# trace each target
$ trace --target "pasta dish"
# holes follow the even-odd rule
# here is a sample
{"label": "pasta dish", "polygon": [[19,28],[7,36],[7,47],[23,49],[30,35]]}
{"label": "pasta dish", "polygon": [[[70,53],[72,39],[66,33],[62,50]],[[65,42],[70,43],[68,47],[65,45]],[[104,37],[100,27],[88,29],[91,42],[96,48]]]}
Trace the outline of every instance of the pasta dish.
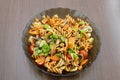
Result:
{"label": "pasta dish", "polygon": [[69,15],[65,15],[67,16],[63,19],[61,18],[56,14],[51,17],[47,15],[42,16],[42,19],[35,18],[31,25],[30,24],[29,34],[30,34],[28,42],[30,43],[30,50],[31,56],[38,67],[44,67],[46,68],[48,72],[50,72],[58,74],[62,74],[65,72],[74,72],[80,70],[82,70],[84,67],[88,62],[88,58],[89,50],[93,47],[92,42],[93,44],[94,39],[91,35],[93,30],[89,23],[86,21],[80,18],[76,18],[76,19],[73,18]]}

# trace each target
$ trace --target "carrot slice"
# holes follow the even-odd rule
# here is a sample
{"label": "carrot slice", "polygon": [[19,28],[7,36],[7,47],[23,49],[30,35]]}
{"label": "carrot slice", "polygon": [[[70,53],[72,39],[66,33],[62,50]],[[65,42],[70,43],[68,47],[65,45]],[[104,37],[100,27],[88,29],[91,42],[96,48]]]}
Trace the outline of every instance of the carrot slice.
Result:
{"label": "carrot slice", "polygon": [[51,55],[51,60],[55,61],[59,61],[61,59],[56,55],[52,56]]}

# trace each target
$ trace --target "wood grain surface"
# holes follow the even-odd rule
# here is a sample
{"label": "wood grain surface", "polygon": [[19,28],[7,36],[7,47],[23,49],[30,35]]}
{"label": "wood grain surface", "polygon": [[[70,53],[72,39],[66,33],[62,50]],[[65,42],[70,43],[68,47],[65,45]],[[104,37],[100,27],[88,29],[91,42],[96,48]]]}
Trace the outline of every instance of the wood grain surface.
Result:
{"label": "wood grain surface", "polygon": [[[0,0],[0,80],[119,80],[120,78],[120,27],[120,0]],[[101,40],[101,48],[99,54],[97,58],[90,67],[89,67],[85,70],[79,74],[75,76],[65,77],[55,77],[45,74],[44,73],[33,68],[27,59],[22,48],[22,43],[21,41],[22,33],[27,23],[31,18],[33,16],[39,13],[44,10],[52,8],[57,8],[55,7],[60,7],[74,9],[80,11],[84,14],[88,16],[96,25],[99,31],[100,36]]]}

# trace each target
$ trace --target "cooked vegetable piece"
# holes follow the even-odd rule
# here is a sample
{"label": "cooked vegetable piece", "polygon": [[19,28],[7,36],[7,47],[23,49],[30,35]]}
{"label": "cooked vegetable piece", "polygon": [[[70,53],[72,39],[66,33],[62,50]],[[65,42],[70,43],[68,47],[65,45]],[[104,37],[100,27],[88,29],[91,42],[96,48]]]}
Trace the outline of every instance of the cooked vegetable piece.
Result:
{"label": "cooked vegetable piece", "polygon": [[59,61],[60,60],[59,56],[55,55],[53,56],[51,56],[51,60],[55,61]]}
{"label": "cooked vegetable piece", "polygon": [[50,50],[50,46],[48,44],[44,44],[42,47],[42,51],[45,53],[49,52]]}
{"label": "cooked vegetable piece", "polygon": [[78,32],[76,31],[80,30],[76,27],[74,29],[74,31]]}
{"label": "cooked vegetable piece", "polygon": [[37,47],[35,47],[34,50],[34,55],[36,56],[38,55],[43,51],[41,50]]}
{"label": "cooked vegetable piece", "polygon": [[89,40],[90,44],[92,44],[94,40],[94,38],[90,38]]}
{"label": "cooked vegetable piece", "polygon": [[68,51],[69,55],[70,54],[72,58],[73,59],[77,57],[77,55],[71,47]]}
{"label": "cooked vegetable piece", "polygon": [[47,24],[43,25],[43,26],[47,31],[51,31],[52,33],[52,28]]}
{"label": "cooked vegetable piece", "polygon": [[60,57],[62,57],[62,54],[60,53],[55,54]]}
{"label": "cooked vegetable piece", "polygon": [[54,34],[49,37],[52,39],[58,39],[58,36],[55,32]]}
{"label": "cooked vegetable piece", "polygon": [[94,39],[91,35],[93,30],[89,23],[84,20],[80,18],[74,19],[69,15],[66,15],[66,17],[64,19],[59,17],[58,15],[54,15],[54,16],[50,18],[51,17],[46,15],[40,20],[37,18],[33,21],[29,31],[30,36],[28,42],[29,40],[30,46],[30,53],[32,54],[31,56],[39,67],[43,66],[47,68],[47,71],[55,73],[61,74],[66,71],[67,72],[73,72],[75,71],[84,69],[85,66],[88,62],[88,52],[93,46]]}
{"label": "cooked vegetable piece", "polygon": [[80,40],[83,36],[83,34],[79,34],[80,36]]}
{"label": "cooked vegetable piece", "polygon": [[68,41],[68,47],[70,48],[74,48],[75,44],[74,45],[75,41],[75,38],[74,37],[70,37]]}
{"label": "cooked vegetable piece", "polygon": [[40,68],[43,64],[44,66],[45,58],[44,56],[43,56],[39,58],[35,60],[35,61]]}
{"label": "cooked vegetable piece", "polygon": [[82,28],[83,33],[84,31],[87,32],[92,32],[92,28],[90,26],[86,26]]}
{"label": "cooked vegetable piece", "polygon": [[79,46],[77,46],[77,50],[80,50],[81,47]]}
{"label": "cooked vegetable piece", "polygon": [[48,56],[50,54],[47,52],[43,54],[46,56]]}
{"label": "cooked vegetable piece", "polygon": [[63,36],[60,37],[62,42],[65,42],[66,38]]}
{"label": "cooked vegetable piece", "polygon": [[87,32],[87,30],[85,29],[81,29],[80,31],[82,34]]}
{"label": "cooked vegetable piece", "polygon": [[85,60],[88,56],[88,53],[85,52],[87,51],[81,50],[80,49],[79,54],[82,54],[84,57]]}
{"label": "cooked vegetable piece", "polygon": [[30,45],[30,51],[32,55],[34,51],[34,46],[32,45]]}
{"label": "cooked vegetable piece", "polygon": [[67,53],[66,55],[68,59],[72,59],[71,55]]}
{"label": "cooked vegetable piece", "polygon": [[81,22],[78,24],[82,25],[86,23],[84,21],[79,21]]}
{"label": "cooked vegetable piece", "polygon": [[47,43],[45,42],[47,41],[44,40],[40,41],[39,47],[41,47],[45,44]]}
{"label": "cooked vegetable piece", "polygon": [[37,18],[35,18],[35,22],[39,22],[39,19]]}

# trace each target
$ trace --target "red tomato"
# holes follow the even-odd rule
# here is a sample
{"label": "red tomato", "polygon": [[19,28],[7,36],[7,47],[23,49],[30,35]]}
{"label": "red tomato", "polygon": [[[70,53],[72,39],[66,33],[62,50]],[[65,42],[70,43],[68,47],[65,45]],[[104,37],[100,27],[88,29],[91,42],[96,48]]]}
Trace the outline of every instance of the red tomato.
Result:
{"label": "red tomato", "polygon": [[30,51],[32,55],[34,51],[34,46],[32,45],[30,45]]}
{"label": "red tomato", "polygon": [[45,59],[44,55],[43,57],[42,55],[41,57],[35,60],[36,63],[40,68],[43,64],[44,66]]}
{"label": "red tomato", "polygon": [[84,57],[85,60],[88,56],[88,54],[83,50],[82,50],[78,52],[80,53],[78,54],[82,54]]}
{"label": "red tomato", "polygon": [[72,59],[71,55],[70,54],[66,54],[66,55],[68,59]]}

